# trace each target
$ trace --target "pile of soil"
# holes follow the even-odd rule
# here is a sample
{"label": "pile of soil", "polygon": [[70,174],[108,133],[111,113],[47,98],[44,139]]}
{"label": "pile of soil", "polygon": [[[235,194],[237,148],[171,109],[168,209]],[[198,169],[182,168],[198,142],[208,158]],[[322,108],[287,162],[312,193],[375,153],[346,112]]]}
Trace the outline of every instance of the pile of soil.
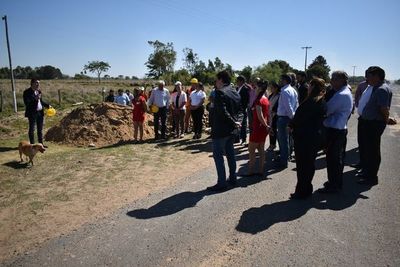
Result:
{"label": "pile of soil", "polygon": [[[102,146],[114,144],[121,142],[133,140],[133,132],[132,109],[130,106],[123,106],[112,103],[100,103],[78,108],[74,110],[62,119],[59,124],[49,129],[45,136],[45,140],[55,142],[80,146],[88,146],[92,144],[96,146]],[[154,131],[152,126],[153,122],[153,116],[146,113],[146,119],[144,123],[144,132],[143,139],[149,139],[154,137]]]}

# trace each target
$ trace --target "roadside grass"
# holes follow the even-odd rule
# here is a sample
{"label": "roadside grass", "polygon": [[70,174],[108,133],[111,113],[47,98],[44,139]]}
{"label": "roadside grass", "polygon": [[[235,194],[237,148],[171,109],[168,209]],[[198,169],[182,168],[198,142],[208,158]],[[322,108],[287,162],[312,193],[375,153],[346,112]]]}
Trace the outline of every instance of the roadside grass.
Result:
{"label": "roadside grass", "polygon": [[[131,144],[119,144],[98,148],[76,147],[46,142],[49,147],[43,154],[38,153],[34,159],[34,166],[19,162],[18,143],[22,140],[27,140],[28,120],[24,117],[23,104],[16,115],[12,110],[11,102],[7,100],[8,109],[0,113],[0,261],[25,250],[47,239],[69,231],[111,211],[155,191],[170,185],[196,170],[208,166],[210,159],[206,153],[196,154],[184,149],[184,146],[164,145],[160,146],[155,143]],[[57,91],[60,87],[64,93],[63,105],[56,107],[58,113],[53,117],[46,117],[44,131],[55,125],[69,112],[74,108],[73,103],[80,102],[87,104],[101,102],[99,84],[92,81],[61,81],[41,81],[45,96],[49,95],[51,99],[57,100]],[[128,81],[101,82],[105,88],[131,88]],[[22,91],[29,86],[29,81],[17,81],[17,95],[21,104]],[[0,79],[0,89],[4,91],[7,81]],[[187,166],[187,168],[177,168],[177,166]],[[11,98],[11,91],[7,93]],[[196,162],[195,166],[189,163]]]}

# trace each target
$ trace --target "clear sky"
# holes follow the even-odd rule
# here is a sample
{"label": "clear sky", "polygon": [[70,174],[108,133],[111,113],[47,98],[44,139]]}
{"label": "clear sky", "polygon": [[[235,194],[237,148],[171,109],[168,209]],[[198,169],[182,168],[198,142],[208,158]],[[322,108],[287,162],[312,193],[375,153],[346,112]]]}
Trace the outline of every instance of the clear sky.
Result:
{"label": "clear sky", "polygon": [[[112,76],[122,75],[143,77],[147,71],[144,64],[152,50],[146,41],[157,40],[164,42],[173,42],[177,55],[176,70],[182,66],[183,48],[188,47],[193,49],[204,62],[218,56],[223,62],[231,64],[235,70],[248,65],[254,67],[275,59],[285,60],[294,68],[303,69],[305,53],[301,46],[313,46],[308,52],[308,65],[317,55],[323,55],[333,70],[345,70],[352,76],[354,64],[357,77],[363,75],[366,68],[371,65],[378,65],[386,70],[388,79],[400,79],[400,0],[337,0],[333,1],[317,0],[249,0],[245,1],[209,0],[186,1],[182,0],[91,0],[57,0],[0,0],[0,16],[7,15],[13,62],[13,66],[37,66],[50,65],[60,68],[64,74],[73,75],[80,72],[87,61],[100,60],[107,62],[112,66],[108,74]],[[8,66],[8,61],[4,25],[1,20],[0,35],[0,66]]]}

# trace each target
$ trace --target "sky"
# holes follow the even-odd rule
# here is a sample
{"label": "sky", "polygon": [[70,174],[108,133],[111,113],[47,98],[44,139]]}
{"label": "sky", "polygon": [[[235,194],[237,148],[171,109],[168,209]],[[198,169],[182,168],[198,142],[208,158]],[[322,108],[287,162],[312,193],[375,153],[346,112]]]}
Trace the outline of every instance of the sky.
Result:
{"label": "sky", "polygon": [[[300,47],[309,46],[307,65],[318,55],[324,56],[332,70],[344,70],[350,75],[363,76],[366,68],[372,65],[380,66],[385,70],[387,79],[400,79],[400,0],[337,0],[333,1],[317,0],[249,0],[245,1],[209,0],[186,1],[182,0],[108,0],[68,0],[0,0],[0,16],[7,15],[10,42],[13,67],[20,66],[29,66],[33,67],[51,65],[60,68],[63,73],[71,76],[82,71],[83,67],[88,61],[99,60],[108,62],[112,68],[106,73],[113,77],[118,75],[144,77],[147,71],[145,64],[153,48],[146,42],[157,40],[165,43],[172,42],[177,55],[175,70],[183,66],[183,49],[189,47],[205,62],[218,56],[224,63],[230,63],[235,70],[239,70],[246,66],[256,67],[276,59],[285,60],[295,69],[304,69],[305,50]],[[4,21],[0,23],[0,67],[8,66],[8,58],[5,34]]]}

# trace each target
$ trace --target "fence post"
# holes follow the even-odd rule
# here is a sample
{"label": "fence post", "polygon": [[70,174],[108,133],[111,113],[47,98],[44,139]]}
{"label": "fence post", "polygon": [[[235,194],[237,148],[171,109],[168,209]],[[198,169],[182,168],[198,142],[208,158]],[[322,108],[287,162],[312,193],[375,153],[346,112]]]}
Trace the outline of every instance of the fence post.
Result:
{"label": "fence post", "polygon": [[3,97],[2,90],[0,90],[0,112],[4,111],[3,110]]}
{"label": "fence post", "polygon": [[61,106],[61,91],[62,90],[58,89],[58,98],[59,106]]}

